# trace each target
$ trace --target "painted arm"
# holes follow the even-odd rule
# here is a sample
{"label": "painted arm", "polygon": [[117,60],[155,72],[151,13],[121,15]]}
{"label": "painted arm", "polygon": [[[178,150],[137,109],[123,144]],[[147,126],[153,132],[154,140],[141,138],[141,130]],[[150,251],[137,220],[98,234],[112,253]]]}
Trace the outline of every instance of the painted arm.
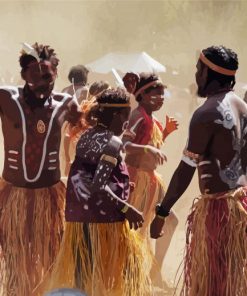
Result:
{"label": "painted arm", "polygon": [[119,155],[122,148],[122,143],[120,139],[113,135],[108,144],[104,150],[97,167],[95,173],[91,186],[91,194],[98,193],[102,193],[104,198],[109,198],[120,211],[125,214],[126,219],[129,221],[130,227],[136,229],[141,226],[143,222],[143,218],[140,212],[126,202],[122,200],[116,195],[114,193],[107,184],[113,169],[117,164],[118,160],[117,159]]}
{"label": "painted arm", "polygon": [[[180,197],[181,197],[188,187],[193,177],[194,173],[196,169],[196,164],[192,166],[188,164],[183,160],[179,163],[179,164],[173,175],[168,188],[165,196],[161,204],[162,209],[168,213],[169,213],[172,207]],[[194,161],[190,160],[188,160],[192,162]]]}
{"label": "painted arm", "polygon": [[199,157],[205,153],[212,136],[213,131],[213,127],[204,122],[202,118],[197,114],[193,116],[190,125],[188,144],[184,152],[182,160],[174,173],[164,198],[161,204],[157,206],[156,212],[156,216],[151,224],[151,228],[150,229],[152,238],[158,238],[163,235],[162,230],[163,226],[165,222],[165,219],[169,214],[172,207],[176,202],[183,194],[188,187],[191,181],[199,161]]}

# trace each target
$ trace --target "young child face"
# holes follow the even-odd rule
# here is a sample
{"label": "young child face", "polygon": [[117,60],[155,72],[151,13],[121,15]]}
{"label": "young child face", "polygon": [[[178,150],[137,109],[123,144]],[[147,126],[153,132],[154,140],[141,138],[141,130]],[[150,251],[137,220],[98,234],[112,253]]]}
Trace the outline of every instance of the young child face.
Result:
{"label": "young child face", "polygon": [[164,98],[164,86],[161,86],[154,88],[147,93],[143,92],[142,97],[141,104],[146,106],[145,107],[149,110],[153,112],[153,111],[157,111],[163,106]]}

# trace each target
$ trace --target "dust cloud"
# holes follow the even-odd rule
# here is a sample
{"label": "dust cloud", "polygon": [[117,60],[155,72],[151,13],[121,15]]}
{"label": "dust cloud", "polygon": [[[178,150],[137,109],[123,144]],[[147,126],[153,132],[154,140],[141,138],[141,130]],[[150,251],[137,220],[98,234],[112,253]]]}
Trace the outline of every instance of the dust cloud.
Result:
{"label": "dust cloud", "polygon": [[[171,93],[171,97],[165,101],[164,108],[156,114],[163,123],[166,115],[174,116],[180,123],[179,130],[169,136],[163,148],[169,161],[160,169],[167,186],[173,173],[181,158],[182,152],[186,142],[189,120],[193,111],[201,101],[192,96],[188,87],[194,82],[194,75],[197,56],[199,50],[212,45],[224,45],[238,52],[240,65],[237,77],[238,84],[235,89],[239,95],[243,96],[244,91],[243,87],[247,77],[246,37],[247,20],[246,16],[247,2],[234,1],[117,1],[0,1],[0,85],[22,84],[19,72],[18,58],[21,47],[21,42],[50,44],[55,49],[60,61],[56,90],[60,90],[68,84],[67,75],[70,67],[77,64],[87,64],[110,52],[146,52],[167,67],[167,72],[161,75]],[[189,188],[174,207],[180,221],[164,264],[163,269],[166,279],[172,282],[182,257],[185,240],[185,220],[194,197],[199,196],[196,174]],[[90,77],[91,82],[97,79],[107,79],[114,84],[114,80],[110,74],[102,77],[91,72]],[[0,166],[3,166],[3,151],[0,151]]]}

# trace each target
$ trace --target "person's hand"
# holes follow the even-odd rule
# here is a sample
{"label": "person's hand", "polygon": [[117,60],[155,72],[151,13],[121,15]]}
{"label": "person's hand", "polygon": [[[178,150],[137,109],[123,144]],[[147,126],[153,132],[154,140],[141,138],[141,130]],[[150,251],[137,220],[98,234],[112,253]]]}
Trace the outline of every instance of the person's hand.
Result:
{"label": "person's hand", "polygon": [[157,216],[156,215],[152,222],[150,228],[150,234],[151,238],[156,239],[163,236],[164,232],[162,230],[165,223],[165,220],[164,219]]}
{"label": "person's hand", "polygon": [[133,207],[129,206],[129,207],[126,213],[125,212],[125,217],[128,221],[131,229],[134,228],[136,231],[140,226],[141,228],[144,221],[142,214],[138,210]]}
{"label": "person's hand", "polygon": [[129,182],[130,190],[131,194],[135,189],[136,185],[134,182]]}
{"label": "person's hand", "polygon": [[167,159],[164,153],[160,150],[150,145],[148,145],[144,148],[145,150],[145,152],[151,153],[156,160],[159,165],[163,165],[164,161],[167,161]]}
{"label": "person's hand", "polygon": [[163,133],[164,138],[165,138],[171,133],[178,129],[178,125],[179,125],[177,121],[178,120],[176,120],[172,117],[170,117],[166,115],[166,126]]}

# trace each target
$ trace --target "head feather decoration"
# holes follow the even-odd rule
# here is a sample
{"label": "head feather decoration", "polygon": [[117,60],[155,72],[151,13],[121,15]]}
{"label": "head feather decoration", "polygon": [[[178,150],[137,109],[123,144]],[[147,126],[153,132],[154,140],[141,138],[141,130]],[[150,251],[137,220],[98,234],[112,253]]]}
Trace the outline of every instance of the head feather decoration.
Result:
{"label": "head feather decoration", "polygon": [[32,46],[25,42],[23,42],[22,45],[22,51],[27,54],[32,56],[36,59],[38,63],[40,62],[40,58],[37,52]]}

